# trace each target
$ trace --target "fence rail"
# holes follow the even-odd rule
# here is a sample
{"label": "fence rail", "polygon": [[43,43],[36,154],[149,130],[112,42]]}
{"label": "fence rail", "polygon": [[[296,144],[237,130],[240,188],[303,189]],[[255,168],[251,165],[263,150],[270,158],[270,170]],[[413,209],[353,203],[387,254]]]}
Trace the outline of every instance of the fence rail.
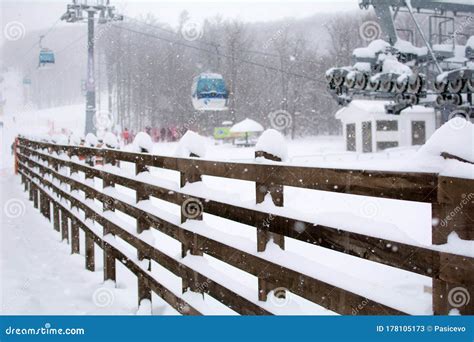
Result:
{"label": "fence rail", "polygon": [[[182,279],[184,291],[206,293],[240,314],[271,314],[261,306],[259,301],[265,301],[269,292],[280,287],[335,312],[342,314],[406,314],[398,310],[272,262],[255,253],[244,252],[233,246],[185,228],[178,223],[168,221],[140,208],[137,203],[152,196],[182,207],[181,222],[191,219],[200,220],[205,213],[255,227],[257,236],[257,251],[263,251],[271,237],[283,250],[285,238],[292,238],[349,255],[433,278],[433,313],[446,314],[455,307],[463,314],[474,314],[474,300],[459,308],[449,302],[450,291],[461,286],[474,296],[474,259],[419,246],[414,246],[299,220],[203,197],[192,196],[182,191],[154,185],[114,172],[112,168],[98,168],[70,157],[103,158],[105,164],[116,165],[120,162],[135,163],[135,174],[146,172],[151,166],[180,172],[180,186],[199,181],[203,175],[236,179],[255,182],[256,202],[262,202],[265,194],[270,193],[276,206],[284,206],[283,186],[288,186],[384,198],[431,203],[433,215],[433,245],[446,243],[448,235],[453,231],[466,240],[474,240],[474,197],[459,209],[459,203],[466,200],[466,194],[474,193],[474,182],[427,173],[404,173],[283,166],[276,163],[237,163],[157,156],[106,149],[59,145],[20,138],[17,147],[20,174],[31,199],[46,217],[51,218],[50,207],[52,203],[54,229],[62,232],[62,237],[71,241],[71,253],[79,253],[79,228],[86,233],[86,268],[94,271],[94,245],[100,246],[104,252],[104,279],[115,279],[115,260],[120,261],[138,277],[138,301],[151,298],[152,290],[182,314],[200,314],[191,305],[164,287],[132,257],[125,255],[114,243],[112,236],[117,236],[136,248],[138,260],[151,259]],[[211,279],[142,240],[138,234],[151,227],[181,242],[182,256],[206,254],[259,278],[257,299],[245,298],[219,284],[219,279]],[[131,233],[107,218],[106,211],[121,211],[137,220],[136,234]],[[136,201],[132,203],[104,190],[118,184],[136,191]],[[100,190],[73,177],[78,173],[83,173],[86,179],[102,178],[104,188]],[[83,192],[86,199],[94,199],[103,203],[103,210],[92,207],[72,190]],[[439,225],[454,209],[457,213],[443,228]],[[92,219],[104,228],[99,232],[88,224],[86,219]],[[186,209],[194,209],[192,217],[186,214]],[[62,189],[61,184],[67,184],[69,192]],[[295,230],[295,226],[305,228]]]}

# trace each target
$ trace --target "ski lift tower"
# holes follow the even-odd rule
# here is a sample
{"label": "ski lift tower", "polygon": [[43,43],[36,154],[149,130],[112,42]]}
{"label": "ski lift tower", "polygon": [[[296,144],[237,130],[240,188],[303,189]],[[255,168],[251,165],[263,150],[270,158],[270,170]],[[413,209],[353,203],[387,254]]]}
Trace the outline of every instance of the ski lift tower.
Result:
{"label": "ski lift tower", "polygon": [[[72,3],[67,5],[67,11],[61,16],[61,20],[72,23],[88,21],[88,56],[87,67],[86,90],[86,113],[85,134],[90,133],[95,133],[96,131],[94,123],[94,118],[96,114],[96,101],[94,67],[94,24],[95,16],[98,12],[99,15],[98,24],[105,24],[112,21],[122,21],[124,16],[115,14],[115,7],[110,6],[110,0],[81,0],[72,0]],[[84,14],[85,12],[87,15],[85,18]]]}

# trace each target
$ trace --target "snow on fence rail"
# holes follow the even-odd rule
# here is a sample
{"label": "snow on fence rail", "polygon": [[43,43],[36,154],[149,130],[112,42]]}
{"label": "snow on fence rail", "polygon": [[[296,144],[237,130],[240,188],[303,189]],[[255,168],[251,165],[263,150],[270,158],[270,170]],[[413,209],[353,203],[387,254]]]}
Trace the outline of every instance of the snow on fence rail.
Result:
{"label": "snow on fence rail", "polygon": [[[257,235],[257,251],[264,251],[270,239],[284,250],[285,236],[374,262],[433,278],[433,313],[448,314],[454,307],[462,314],[474,314],[474,299],[459,307],[451,300],[453,290],[461,288],[474,297],[474,258],[406,244],[315,224],[222,202],[194,196],[141,181],[137,178],[124,176],[105,167],[100,169],[86,163],[94,157],[102,158],[105,164],[117,165],[121,161],[134,163],[136,174],[148,171],[148,166],[180,171],[181,187],[188,183],[200,181],[202,175],[230,178],[255,182],[257,204],[262,202],[266,194],[270,194],[276,206],[283,206],[283,186],[289,186],[367,196],[431,203],[433,222],[433,245],[446,244],[449,233],[456,232],[463,240],[474,240],[474,198],[469,197],[465,206],[466,194],[474,193],[474,181],[447,177],[426,173],[406,173],[283,166],[275,164],[237,163],[157,156],[144,153],[133,153],[116,150],[52,144],[19,138],[16,152],[20,175],[30,198],[46,217],[51,219],[50,208],[52,203],[54,228],[62,233],[63,238],[71,241],[71,253],[79,253],[79,228],[85,232],[86,268],[94,271],[94,245],[98,245],[104,252],[104,280],[115,280],[115,260],[120,261],[138,277],[138,301],[151,298],[152,290],[182,314],[201,314],[194,307],[158,282],[140,260],[153,260],[182,279],[183,294],[186,290],[208,294],[240,314],[271,314],[255,301],[249,300],[220,284],[218,279],[211,279],[194,269],[162,252],[138,235],[146,230],[153,228],[179,241],[182,246],[182,258],[189,254],[200,256],[204,253],[257,277],[259,300],[266,301],[269,292],[278,288],[283,288],[323,307],[341,314],[406,314],[398,310],[267,260],[257,253],[249,253],[173,222],[140,208],[138,202],[154,197],[181,206],[181,221],[202,219],[202,214],[207,213],[255,227]],[[107,214],[116,209],[137,219],[136,233],[125,230]],[[131,203],[105,190],[115,184],[136,190],[136,203]],[[114,235],[136,248],[138,259],[126,254],[115,242]],[[97,190],[87,179],[99,178],[103,180],[103,190]],[[102,202],[103,210],[98,210],[89,204],[92,199]],[[276,160],[262,150],[255,156]],[[75,175],[80,172],[85,174],[86,182],[79,181]],[[83,191],[85,199],[75,195],[74,190]],[[91,220],[98,222],[103,231],[90,224]],[[85,157],[86,162],[81,161],[73,156]],[[70,223],[72,236],[67,236]]]}

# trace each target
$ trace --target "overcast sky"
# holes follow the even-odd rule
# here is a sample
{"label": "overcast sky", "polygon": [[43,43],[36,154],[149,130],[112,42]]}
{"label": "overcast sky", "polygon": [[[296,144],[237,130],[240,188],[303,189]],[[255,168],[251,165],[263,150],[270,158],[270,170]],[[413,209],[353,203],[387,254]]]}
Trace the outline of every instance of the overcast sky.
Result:
{"label": "overcast sky", "polygon": [[[200,22],[206,18],[220,14],[224,18],[235,18],[252,22],[277,20],[290,17],[301,18],[313,15],[317,13],[338,12],[358,9],[358,0],[224,0],[119,0],[111,0],[111,4],[115,5],[122,13],[133,17],[143,14],[152,13],[162,21],[176,27],[179,12],[187,10],[194,21]],[[2,30],[9,21],[19,21],[24,25],[27,31],[48,28],[65,12],[66,4],[70,1],[62,0],[0,0],[2,19]]]}

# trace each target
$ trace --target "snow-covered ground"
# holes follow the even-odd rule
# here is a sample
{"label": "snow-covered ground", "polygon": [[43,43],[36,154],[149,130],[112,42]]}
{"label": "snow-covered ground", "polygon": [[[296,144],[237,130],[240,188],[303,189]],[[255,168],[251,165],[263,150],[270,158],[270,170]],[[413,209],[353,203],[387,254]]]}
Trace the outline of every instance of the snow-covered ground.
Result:
{"label": "snow-covered ground", "polygon": [[84,257],[70,254],[70,246],[65,242],[61,242],[60,234],[53,230],[50,222],[44,218],[28,199],[27,193],[23,192],[18,176],[9,173],[3,175],[1,181],[2,188],[1,205],[2,209],[1,250],[1,314],[130,314],[136,310],[134,283],[131,278],[131,274],[119,266],[118,270],[120,279],[116,289],[102,282],[102,259],[97,255],[97,272],[87,272],[84,268]]}

